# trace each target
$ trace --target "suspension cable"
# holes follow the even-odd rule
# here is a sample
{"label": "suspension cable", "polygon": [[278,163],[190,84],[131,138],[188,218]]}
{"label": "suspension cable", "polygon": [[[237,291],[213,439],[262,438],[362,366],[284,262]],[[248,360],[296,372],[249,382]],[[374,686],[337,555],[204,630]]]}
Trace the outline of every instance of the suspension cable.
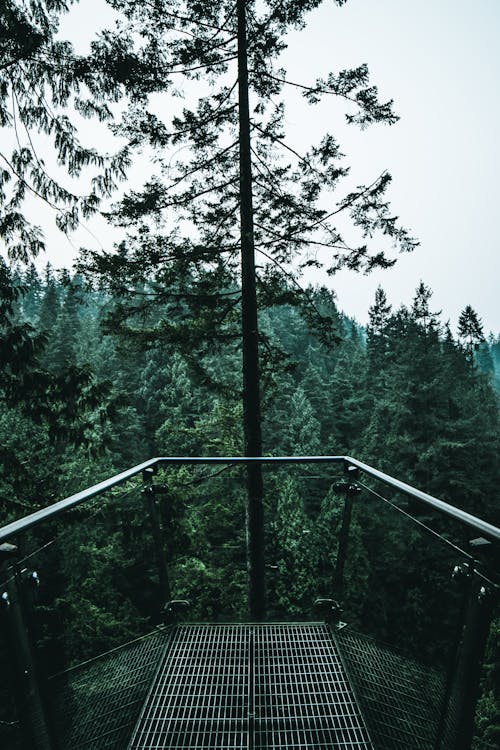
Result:
{"label": "suspension cable", "polygon": [[475,559],[472,555],[461,548],[439,533],[416,518],[406,511],[401,508],[390,500],[358,480],[356,480],[356,483],[368,492],[392,507],[394,509],[420,527],[428,533],[446,544],[460,554],[466,557],[471,561]]}

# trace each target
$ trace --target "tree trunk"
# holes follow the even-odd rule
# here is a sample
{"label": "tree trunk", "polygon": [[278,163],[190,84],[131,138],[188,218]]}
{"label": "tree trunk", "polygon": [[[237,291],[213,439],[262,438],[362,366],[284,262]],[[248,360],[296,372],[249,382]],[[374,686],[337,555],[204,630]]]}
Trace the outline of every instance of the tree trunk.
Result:
{"label": "tree trunk", "polygon": [[[245,456],[262,456],[262,448],[259,373],[258,328],[253,217],[248,84],[246,21],[246,0],[237,0],[238,26],[238,66],[239,122],[240,190],[241,253],[243,394]],[[252,463],[247,466],[247,561],[249,577],[249,604],[251,617],[258,620],[263,619],[265,612],[263,483],[261,464]]]}

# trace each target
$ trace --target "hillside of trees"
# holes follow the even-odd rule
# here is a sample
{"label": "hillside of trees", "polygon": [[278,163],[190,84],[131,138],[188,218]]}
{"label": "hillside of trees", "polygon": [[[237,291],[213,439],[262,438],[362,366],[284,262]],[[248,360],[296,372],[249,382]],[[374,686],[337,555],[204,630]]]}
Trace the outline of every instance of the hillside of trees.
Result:
{"label": "hillside of trees", "polygon": [[[400,252],[412,252],[419,244],[390,208],[388,171],[352,177],[341,145],[330,131],[301,153],[286,139],[285,90],[300,91],[309,106],[329,97],[340,105],[335,117],[360,128],[397,123],[392,100],[382,101],[364,62],[349,70],[321,71],[314,81],[291,81],[280,63],[291,31],[305,30],[307,16],[322,0],[244,1],[108,0],[117,23],[97,33],[85,55],[59,34],[60,22],[73,0],[6,0],[0,8],[0,125],[7,136],[0,172],[0,458],[0,523],[6,523],[155,455],[352,455],[460,507],[500,525],[497,491],[500,477],[500,338],[485,339],[478,314],[467,305],[454,332],[434,309],[431,292],[422,282],[407,305],[394,311],[379,288],[366,329],[342,314],[328,288],[303,288],[303,274],[312,266],[333,277],[341,268],[356,272],[393,266]],[[314,466],[262,470],[257,462],[245,471],[175,468],[155,476],[168,581],[159,580],[148,509],[149,495],[134,481],[19,539],[21,560],[38,571],[41,580],[33,632],[52,673],[140,635],[161,622],[165,594],[190,601],[191,620],[238,620],[267,611],[272,618],[311,618],[316,597],[339,597],[345,621],[444,670],[461,608],[461,592],[450,576],[460,554],[449,542],[468,549],[470,536],[405,499],[363,483],[356,495],[343,577],[338,573],[337,556],[346,489],[342,473]],[[32,261],[46,245],[26,197],[39,200],[65,233],[97,213],[121,229],[122,241],[111,250],[82,249],[75,271],[37,273]],[[492,628],[478,722],[481,740],[498,745],[500,730],[497,663],[499,623]],[[111,153],[80,141],[81,118],[107,125],[114,137]],[[150,172],[140,188],[129,179],[140,157]],[[0,722],[9,721],[9,706],[4,701]]]}
{"label": "hillside of trees", "polygon": [[[215,343],[211,351],[180,350],[156,329],[163,311],[155,307],[137,317],[134,326],[114,333],[116,318],[124,303],[85,285],[81,276],[53,272],[49,265],[42,276],[33,269],[11,271],[3,264],[3,307],[2,440],[4,459],[2,522],[19,515],[20,508],[37,508],[94,480],[155,455],[241,455],[241,380],[237,342]],[[367,331],[343,315],[336,307],[334,296],[323,287],[309,291],[317,309],[330,320],[337,344],[319,342],[293,306],[282,305],[271,308],[261,319],[265,349],[263,373],[264,439],[266,455],[344,454],[357,456],[469,511],[499,522],[495,493],[498,479],[498,392],[500,341],[484,338],[476,313],[469,308],[461,315],[458,336],[432,310],[431,292],[421,283],[410,306],[392,311],[381,288],[376,294]],[[306,513],[319,511],[317,498],[304,509]]]}
{"label": "hillside of trees", "polygon": [[[432,293],[422,282],[409,305],[393,311],[382,289],[377,290],[367,330],[338,311],[333,293],[324,288],[309,289],[312,304],[330,325],[332,336],[323,343],[310,330],[300,311],[290,304],[276,305],[262,315],[265,449],[271,455],[331,453],[356,455],[407,477],[408,481],[480,515],[497,513],[486,487],[494,487],[497,476],[497,419],[500,372],[500,338],[485,338],[477,314],[468,306],[462,314],[455,334],[433,309]],[[53,271],[49,264],[41,275],[32,265],[25,271],[2,264],[2,352],[5,366],[2,376],[4,443],[26,473],[12,492],[2,492],[20,502],[44,504],[54,496],[53,488],[40,493],[32,486],[28,462],[21,458],[23,429],[50,446],[45,459],[65,462],[69,452],[75,462],[81,449],[85,463],[91,456],[117,470],[152,455],[215,455],[241,452],[238,396],[241,390],[238,343],[228,336],[228,341],[181,348],[157,327],[165,311],[159,305],[137,313],[128,327],[117,327],[117,317],[124,314],[125,302],[88,286],[80,275]],[[452,475],[436,469],[444,459]],[[147,282],[136,294],[148,295]]]}
{"label": "hillside of trees", "polygon": [[[92,458],[102,475],[157,455],[227,455],[241,453],[239,394],[241,390],[238,343],[231,340],[189,350],[163,339],[158,324],[164,313],[159,305],[139,313],[127,328],[116,331],[116,318],[127,304],[87,285],[80,275],[53,271],[49,264],[42,275],[33,268],[11,270],[2,263],[2,352],[5,365],[2,375],[2,443],[8,455],[12,485],[3,487],[3,520],[19,515],[16,507],[36,507],[72,490],[76,478]],[[366,330],[337,310],[334,295],[323,287],[309,290],[316,309],[330,323],[336,343],[319,341],[295,307],[285,304],[272,307],[262,317],[263,358],[264,444],[268,455],[348,454],[358,456],[472,512],[499,521],[493,497],[498,471],[498,399],[500,375],[500,339],[485,339],[476,312],[466,307],[455,335],[433,310],[432,292],[421,283],[409,305],[393,311],[381,288],[377,293]],[[36,472],[28,458],[37,453]],[[37,477],[43,463],[47,475]],[[147,283],[141,291],[147,297]]]}
{"label": "hillside of trees", "polygon": [[[123,302],[86,285],[78,273],[9,269],[3,264],[2,382],[2,431],[1,523],[16,518],[155,455],[236,455],[242,453],[239,355],[235,342],[219,343],[213,350],[185,352],[151,334],[163,312],[155,309],[134,318],[134,325],[116,332],[116,314]],[[266,355],[263,370],[263,432],[266,455],[347,454],[358,458],[496,524],[500,522],[497,495],[500,473],[498,387],[498,339],[485,340],[475,311],[465,308],[456,336],[433,311],[431,291],[421,283],[410,305],[393,311],[379,288],[366,330],[338,311],[333,294],[322,288],[308,290],[316,308],[332,321],[337,344],[319,342],[293,305],[272,306],[261,319]],[[266,552],[269,614],[275,617],[310,618],[315,597],[341,594],[345,620],[378,638],[439,664],[451,637],[460,602],[450,575],[458,554],[427,535],[368,490],[356,498],[343,589],[339,593],[335,564],[343,505],[342,475],[329,469],[305,466],[265,472]],[[147,505],[136,482],[38,532],[26,535],[21,552],[31,554],[42,579],[40,637],[53,668],[80,661],[146,631],[162,618],[157,572]],[[245,548],[245,490],[241,472],[183,468],[167,471],[155,481],[167,487],[159,497],[171,595],[191,601],[190,619],[245,619],[248,607]],[[446,537],[466,547],[470,537],[387,491],[383,495]],[[488,687],[483,697],[486,732],[497,732],[490,719],[497,709],[493,648]]]}

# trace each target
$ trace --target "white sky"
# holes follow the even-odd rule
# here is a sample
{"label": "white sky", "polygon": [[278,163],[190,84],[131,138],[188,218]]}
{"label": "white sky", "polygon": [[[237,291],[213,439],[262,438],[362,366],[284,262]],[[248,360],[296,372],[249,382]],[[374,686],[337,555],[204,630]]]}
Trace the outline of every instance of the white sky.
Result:
{"label": "white sky", "polygon": [[383,97],[393,98],[401,121],[391,128],[379,126],[359,134],[352,132],[349,143],[342,138],[347,160],[359,174],[363,183],[386,167],[392,175],[391,202],[404,225],[411,228],[422,244],[412,255],[401,257],[394,268],[364,278],[346,273],[333,279],[341,308],[364,323],[378,283],[382,284],[394,305],[409,301],[420,278],[434,290],[434,304],[455,327],[457,317],[466,304],[471,304],[481,316],[486,330],[500,331],[498,205],[498,179],[500,172],[500,2],[496,0],[418,0],[351,0],[339,10],[326,3],[314,15],[308,28],[309,45],[294,65],[294,75],[306,76],[299,71],[304,63],[310,71],[349,67],[366,61]]}
{"label": "white sky", "polygon": [[[500,159],[500,0],[349,0],[341,9],[326,1],[312,16],[305,31],[292,34],[284,62],[290,80],[307,83],[330,72],[366,63],[383,99],[393,98],[401,119],[394,127],[374,126],[361,133],[355,126],[346,127],[334,101],[310,108],[302,106],[293,90],[287,98],[287,120],[290,142],[304,149],[328,130],[339,140],[356,184],[369,183],[386,168],[393,176],[390,196],[394,211],[422,244],[412,255],[402,256],[394,268],[365,277],[346,272],[326,281],[337,291],[339,307],[364,324],[378,283],[384,287],[392,304],[409,303],[421,278],[434,292],[434,305],[455,328],[458,314],[469,303],[483,319],[485,331],[500,332],[500,305],[497,292],[500,261],[497,216]],[[87,41],[98,18],[104,20],[102,0],[82,0],[64,25],[65,33]],[[69,264],[73,249],[64,237],[52,235],[48,257],[56,264]],[[81,231],[72,239],[73,245],[99,246],[87,232]],[[103,244],[109,241],[106,226],[102,223],[90,225]]]}

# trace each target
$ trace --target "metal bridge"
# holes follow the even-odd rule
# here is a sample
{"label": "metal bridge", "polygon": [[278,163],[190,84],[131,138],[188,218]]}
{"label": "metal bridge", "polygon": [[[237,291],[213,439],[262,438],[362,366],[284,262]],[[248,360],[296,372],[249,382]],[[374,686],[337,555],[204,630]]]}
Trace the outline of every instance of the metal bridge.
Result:
{"label": "metal bridge", "polygon": [[371,750],[372,745],[334,642],[325,624],[273,624],[269,625],[202,625],[182,626],[176,630],[170,645],[162,659],[129,746],[130,750],[164,747],[171,748],[331,748],[336,747]]}
{"label": "metal bridge", "polygon": [[[338,748],[344,750],[465,750],[471,746],[481,665],[490,621],[499,597],[494,554],[500,543],[500,529],[491,524],[348,456],[314,456],[271,458],[224,457],[220,458],[158,457],[0,528],[0,552],[5,570],[0,576],[4,651],[0,657],[5,663],[0,691],[6,713],[0,717],[0,745],[6,749],[75,750],[170,748],[273,748]],[[325,468],[331,484],[335,467],[343,467],[345,480],[335,486],[345,497],[338,538],[332,598],[319,598],[311,608],[314,618],[294,620],[293,616],[262,622],[184,622],[183,602],[168,602],[164,621],[150,632],[54,674],[43,655],[52,634],[37,627],[36,586],[50,564],[47,552],[57,539],[43,533],[49,522],[136,477],[142,477],[148,492],[154,553],[158,567],[158,597],[166,600],[171,593],[153,473],[176,466],[243,466],[258,461],[273,470],[305,464]],[[350,599],[343,580],[349,563],[349,534],[359,490],[369,494],[431,543],[447,550],[444,558],[458,590],[449,597],[457,612],[448,638],[446,658],[434,662],[393,643],[381,643],[361,631],[369,626],[369,612],[365,623],[350,602],[344,613],[337,599]],[[430,512],[468,531],[454,536],[428,521]],[[389,498],[360,480],[363,475],[391,493]],[[382,603],[392,595],[390,581]],[[415,505],[427,512],[416,518]],[[409,498],[413,504],[410,508],[401,498]],[[429,631],[429,641],[439,635]]]}

